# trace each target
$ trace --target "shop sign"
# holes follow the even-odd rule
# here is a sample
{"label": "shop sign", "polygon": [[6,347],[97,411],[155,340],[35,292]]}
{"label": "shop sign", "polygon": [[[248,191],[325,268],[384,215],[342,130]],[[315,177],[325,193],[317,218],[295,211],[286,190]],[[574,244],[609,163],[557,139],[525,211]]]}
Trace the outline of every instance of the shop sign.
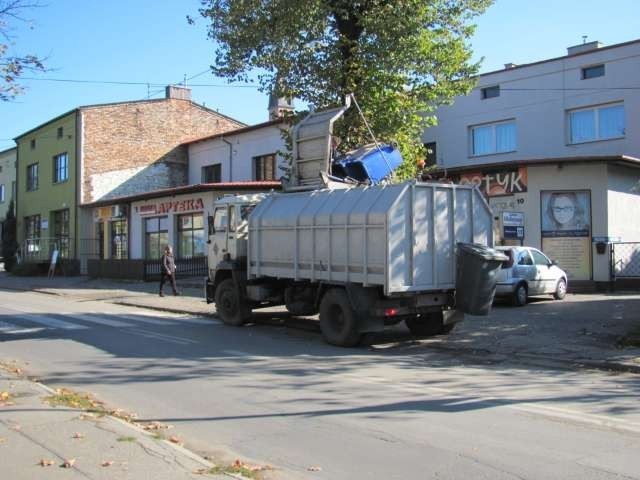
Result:
{"label": "shop sign", "polygon": [[204,209],[204,202],[200,197],[195,199],[189,199],[173,201],[165,201],[137,206],[136,210],[139,215],[156,215],[174,213],[180,213],[194,211],[200,211]]}
{"label": "shop sign", "polygon": [[593,236],[592,239],[592,243],[618,243],[622,242],[622,238],[619,236]]}
{"label": "shop sign", "polygon": [[459,183],[463,185],[476,185],[485,196],[489,197],[510,195],[527,192],[527,171],[526,167],[518,167],[520,168],[488,173],[483,173],[479,172],[461,175]]}
{"label": "shop sign", "polygon": [[505,226],[524,226],[524,213],[520,212],[513,212],[505,211],[502,212],[503,224]]}

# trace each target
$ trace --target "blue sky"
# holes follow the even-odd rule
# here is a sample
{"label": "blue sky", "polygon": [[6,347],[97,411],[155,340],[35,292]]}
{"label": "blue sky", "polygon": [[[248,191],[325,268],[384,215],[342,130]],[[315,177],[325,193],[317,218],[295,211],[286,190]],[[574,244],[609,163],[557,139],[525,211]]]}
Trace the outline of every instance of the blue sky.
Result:
{"label": "blue sky", "polygon": [[[18,26],[14,32],[17,53],[33,52],[45,57],[51,71],[38,77],[51,78],[152,83],[162,85],[177,82],[207,70],[213,58],[213,44],[207,38],[203,19],[194,26],[187,25],[186,14],[197,16],[199,0],[113,0],[106,2],[79,0],[45,0],[46,6],[27,12],[27,16],[33,20],[31,30],[26,25]],[[610,0],[606,2],[593,0],[497,0],[484,15],[477,19],[478,28],[472,42],[476,60],[483,58],[481,72],[496,70],[509,62],[521,64],[564,55],[568,46],[582,43],[582,36],[610,45],[640,38],[637,28],[640,15],[640,3],[636,0]],[[0,104],[0,150],[14,146],[12,138],[56,116],[81,105],[147,98],[147,85],[115,85],[58,83],[46,81],[25,81],[28,91],[14,102]],[[193,100],[250,124],[267,120],[267,97],[254,88],[193,87]],[[207,73],[194,78],[192,83],[225,84],[225,80],[217,79]],[[165,94],[158,87],[149,89],[155,99]]]}

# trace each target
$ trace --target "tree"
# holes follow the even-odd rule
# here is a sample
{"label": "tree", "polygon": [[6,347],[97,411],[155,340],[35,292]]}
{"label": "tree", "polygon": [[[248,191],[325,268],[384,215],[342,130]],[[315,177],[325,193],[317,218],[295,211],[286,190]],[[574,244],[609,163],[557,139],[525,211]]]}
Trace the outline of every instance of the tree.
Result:
{"label": "tree", "polygon": [[26,9],[32,8],[40,6],[39,4],[30,2],[26,0],[0,0],[0,101],[10,101],[23,92],[23,88],[18,81],[25,71],[44,71],[45,69],[42,59],[32,54],[18,55],[12,53],[12,49],[16,47],[11,34],[11,21],[26,22],[26,18],[22,17],[22,12]]}
{"label": "tree", "polygon": [[[338,105],[346,94],[354,93],[377,138],[382,141],[397,140],[405,160],[399,175],[402,179],[415,176],[416,162],[426,155],[420,137],[425,128],[436,123],[432,113],[436,107],[470,91],[480,64],[471,63],[471,51],[467,41],[475,30],[470,21],[489,6],[493,0],[305,0],[202,0],[200,15],[209,21],[208,36],[216,45],[213,73],[233,81],[250,81],[250,73],[257,73],[261,90],[292,98],[299,98],[317,109]],[[358,113],[351,109],[337,128],[345,147],[352,147],[372,142]]]}
{"label": "tree", "polygon": [[12,198],[9,204],[7,213],[3,224],[0,250],[4,259],[5,271],[11,271],[15,263],[15,255],[18,249],[17,236],[17,225],[14,207],[14,202]]}

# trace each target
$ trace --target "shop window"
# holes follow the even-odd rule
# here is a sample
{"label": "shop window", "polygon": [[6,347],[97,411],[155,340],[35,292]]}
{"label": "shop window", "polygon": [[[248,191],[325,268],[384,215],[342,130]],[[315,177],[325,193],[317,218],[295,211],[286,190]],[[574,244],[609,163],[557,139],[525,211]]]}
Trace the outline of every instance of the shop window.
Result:
{"label": "shop window", "polygon": [[110,222],[110,229],[111,259],[128,259],[128,225],[126,219],[118,219]]}
{"label": "shop window", "polygon": [[275,180],[275,171],[276,161],[275,154],[269,154],[256,157],[255,156],[253,160],[254,164],[254,180],[259,181]]}
{"label": "shop window", "polygon": [[53,234],[59,254],[61,258],[69,258],[69,209],[65,209],[52,212],[53,228]]}
{"label": "shop window", "polygon": [[26,187],[27,191],[34,191],[38,189],[38,162],[27,166],[27,171],[26,180],[27,182]]}
{"label": "shop window", "polygon": [[515,121],[514,120],[476,126],[471,127],[471,153],[474,156],[511,152],[516,151],[517,145],[517,133]]}
{"label": "shop window", "polygon": [[203,216],[200,212],[195,214],[187,214],[178,216],[178,256],[181,258],[188,258],[200,256],[204,256],[205,252],[205,242]]}
{"label": "shop window", "polygon": [[32,215],[24,218],[25,231],[26,253],[29,254],[33,254],[39,252],[40,248],[41,226],[41,219],[40,215]]}
{"label": "shop window", "polygon": [[147,259],[161,259],[164,249],[168,244],[168,231],[169,221],[167,216],[146,218],[145,221],[145,255]]}
{"label": "shop window", "polygon": [[615,104],[569,111],[569,126],[570,132],[569,139],[572,144],[588,142],[591,141],[621,138],[625,136],[625,113],[623,104]]}
{"label": "shop window", "polygon": [[221,183],[221,164],[216,164],[214,165],[210,165],[202,167],[202,183]]}
{"label": "shop window", "polygon": [[54,157],[53,168],[54,168],[53,175],[54,183],[58,183],[66,181],[69,177],[68,164],[68,157],[67,153],[62,153]]}

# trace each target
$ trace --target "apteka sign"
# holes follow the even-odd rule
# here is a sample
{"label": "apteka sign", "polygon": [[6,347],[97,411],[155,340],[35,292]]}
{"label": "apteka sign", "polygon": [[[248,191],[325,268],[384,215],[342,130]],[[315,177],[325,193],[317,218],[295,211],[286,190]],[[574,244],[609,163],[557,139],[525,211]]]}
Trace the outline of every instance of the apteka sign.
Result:
{"label": "apteka sign", "polygon": [[204,208],[204,203],[201,197],[193,199],[178,200],[174,201],[168,200],[155,203],[150,203],[142,205],[136,207],[136,211],[141,215],[160,215],[172,213],[183,213],[197,211],[202,211]]}

